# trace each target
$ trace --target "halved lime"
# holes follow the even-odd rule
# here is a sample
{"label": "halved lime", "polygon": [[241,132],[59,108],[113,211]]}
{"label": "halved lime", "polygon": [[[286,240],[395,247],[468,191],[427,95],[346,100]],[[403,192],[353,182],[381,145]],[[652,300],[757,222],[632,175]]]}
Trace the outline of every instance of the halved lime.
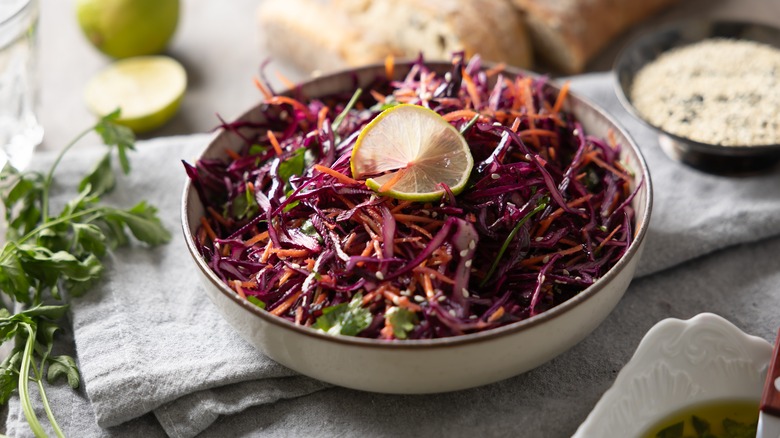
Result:
{"label": "halved lime", "polygon": [[98,116],[103,116],[121,108],[120,118],[116,122],[124,125],[136,132],[144,132],[159,127],[175,115],[186,89],[187,78],[185,70],[181,64],[172,58],[163,56],[146,56],[127,58],[117,61],[102,70],[88,82],[84,98],[90,110]]}
{"label": "halved lime", "polygon": [[473,159],[468,144],[460,132],[434,111],[418,105],[402,104],[385,110],[364,127],[356,141],[351,158],[351,169],[354,178],[366,178],[367,186],[381,194],[400,199],[419,201],[433,201],[441,198],[444,193],[443,184],[449,187],[455,195],[465,188],[473,166]]}

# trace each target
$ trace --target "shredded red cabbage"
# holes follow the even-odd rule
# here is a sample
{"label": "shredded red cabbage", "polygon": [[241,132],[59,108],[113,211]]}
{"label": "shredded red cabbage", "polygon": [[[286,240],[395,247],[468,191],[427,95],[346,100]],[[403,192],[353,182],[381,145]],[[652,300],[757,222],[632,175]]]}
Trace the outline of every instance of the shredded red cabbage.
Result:
{"label": "shredded red cabbage", "polygon": [[[623,256],[633,238],[631,171],[619,162],[620,144],[587,135],[572,115],[561,108],[568,86],[558,92],[545,85],[545,78],[507,75],[500,68],[485,72],[475,56],[466,65],[460,60],[447,75],[436,75],[420,58],[402,81],[389,81],[382,76],[349,107],[349,94],[319,99],[270,96],[261,108],[268,121],[225,123],[222,128],[242,137],[246,145],[237,153],[227,152],[224,160],[202,159],[193,166],[183,163],[207,212],[196,235],[198,249],[213,271],[236,293],[281,318],[332,333],[384,339],[425,339],[462,335],[509,324],[539,314],[575,296],[600,278]],[[397,103],[413,103],[431,108],[463,132],[476,162],[466,189],[456,197],[447,190],[439,203],[417,203],[380,196],[351,177],[349,156],[361,128],[382,110]]]}

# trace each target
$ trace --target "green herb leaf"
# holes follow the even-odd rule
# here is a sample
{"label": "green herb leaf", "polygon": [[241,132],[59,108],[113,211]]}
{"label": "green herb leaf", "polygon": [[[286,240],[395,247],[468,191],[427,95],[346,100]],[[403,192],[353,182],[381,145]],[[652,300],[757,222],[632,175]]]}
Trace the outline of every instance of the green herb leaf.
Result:
{"label": "green herb leaf", "polygon": [[17,301],[23,303],[30,303],[30,291],[31,285],[22,265],[18,255],[18,246],[12,242],[7,242],[0,252],[0,289]]}
{"label": "green herb leaf", "polygon": [[305,166],[305,156],[306,148],[300,148],[295,150],[292,155],[282,162],[280,164],[277,172],[281,180],[288,181],[293,176],[302,174]]}
{"label": "green herb leaf", "polygon": [[47,380],[49,383],[53,383],[62,376],[65,376],[69,385],[74,389],[79,388],[80,380],[79,371],[74,359],[72,357],[65,355],[58,356],[49,358],[49,364],[47,376]]}
{"label": "green herb leaf", "polygon": [[78,189],[81,192],[86,191],[89,195],[100,196],[111,191],[115,186],[116,182],[116,178],[111,165],[111,152],[104,154],[104,156],[91,172],[80,182]]}
{"label": "green herb leaf", "polygon": [[5,404],[9,399],[13,391],[17,388],[19,375],[19,368],[21,363],[22,353],[22,349],[18,348],[15,348],[0,366],[0,404]]}
{"label": "green herb leaf", "polygon": [[163,226],[160,220],[156,215],[157,209],[143,201],[127,211],[116,209],[106,209],[106,217],[111,219],[116,222],[125,224],[130,230],[136,239],[151,245],[157,245],[166,243],[170,240],[171,236],[167,229]]}
{"label": "green herb leaf", "polygon": [[252,217],[259,211],[259,207],[256,200],[251,190],[245,190],[243,195],[239,195],[234,198],[231,206],[232,214],[235,217],[240,220],[246,218]]}
{"label": "green herb leaf", "polygon": [[112,146],[116,146],[122,170],[125,174],[129,173],[130,169],[129,161],[127,157],[127,150],[134,150],[135,136],[131,129],[113,122],[119,118],[120,110],[117,110],[103,117],[97,124],[94,129],[99,134],[106,145]]}
{"label": "green herb leaf", "polygon": [[362,307],[362,294],[356,294],[349,303],[343,303],[323,309],[322,314],[315,322],[315,327],[332,335],[340,335],[355,336],[370,325],[372,320],[372,316],[369,310]]}
{"label": "green herb leaf", "polygon": [[726,434],[724,438],[753,438],[756,436],[757,428],[757,423],[747,424],[727,418],[723,420],[722,424]]}
{"label": "green herb leaf", "polygon": [[682,438],[684,430],[684,422],[680,422],[666,428],[662,430],[656,434],[656,438]]}
{"label": "green herb leaf", "polygon": [[248,295],[246,300],[254,304],[262,309],[266,309],[266,303],[256,297],[257,296]]}
{"label": "green herb leaf", "polygon": [[396,339],[406,339],[408,333],[414,329],[418,322],[417,314],[405,308],[397,307],[392,307],[385,313],[385,317],[393,328],[393,334]]}
{"label": "green herb leaf", "polygon": [[696,432],[700,436],[710,431],[710,424],[706,420],[695,415],[693,415],[691,419],[693,427]]}

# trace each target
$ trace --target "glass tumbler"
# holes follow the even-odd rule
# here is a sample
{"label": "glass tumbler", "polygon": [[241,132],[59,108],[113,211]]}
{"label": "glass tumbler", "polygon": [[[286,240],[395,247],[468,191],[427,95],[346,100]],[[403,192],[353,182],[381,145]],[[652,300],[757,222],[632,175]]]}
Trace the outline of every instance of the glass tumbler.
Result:
{"label": "glass tumbler", "polygon": [[0,170],[8,163],[18,170],[24,169],[29,163],[35,148],[42,142],[43,130],[36,115],[38,102],[38,83],[36,38],[39,8],[39,0],[0,0]]}

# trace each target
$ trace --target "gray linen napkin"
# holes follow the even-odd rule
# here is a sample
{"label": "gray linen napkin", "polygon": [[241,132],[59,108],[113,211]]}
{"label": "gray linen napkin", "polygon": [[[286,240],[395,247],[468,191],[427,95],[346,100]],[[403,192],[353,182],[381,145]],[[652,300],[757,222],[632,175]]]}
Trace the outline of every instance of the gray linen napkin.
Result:
{"label": "gray linen napkin", "polygon": [[[124,181],[112,201],[128,206],[142,197],[159,206],[164,221],[174,233],[174,242],[151,251],[129,249],[115,252],[103,284],[71,305],[75,342],[88,398],[60,387],[51,388],[57,415],[62,410],[61,426],[73,436],[128,436],[154,430],[178,437],[193,436],[205,430],[205,436],[250,435],[254,432],[285,436],[332,435],[498,435],[527,431],[540,436],[564,436],[573,432],[631,354],[641,336],[654,323],[667,316],[691,316],[704,310],[719,313],[752,333],[770,339],[777,325],[777,306],[767,306],[770,285],[778,280],[780,268],[773,256],[780,247],[777,239],[745,247],[739,247],[669,270],[663,270],[719,249],[780,234],[780,171],[744,178],[710,176],[673,162],[660,151],[654,134],[623,111],[614,96],[611,77],[603,73],[572,78],[572,89],[597,101],[627,127],[642,149],[651,169],[656,198],[646,250],[637,275],[656,274],[635,282],[616,310],[595,333],[566,354],[531,372],[484,388],[432,396],[387,396],[334,388],[301,398],[328,385],[296,375],[271,361],[240,339],[204,296],[178,229],[180,192],[184,179],[178,158],[192,159],[205,144],[206,136],[165,138],[141,143],[132,158],[136,171]],[[12,400],[7,426],[14,436],[27,436],[17,398]],[[65,176],[73,180],[96,155],[85,153],[66,162]]]}

